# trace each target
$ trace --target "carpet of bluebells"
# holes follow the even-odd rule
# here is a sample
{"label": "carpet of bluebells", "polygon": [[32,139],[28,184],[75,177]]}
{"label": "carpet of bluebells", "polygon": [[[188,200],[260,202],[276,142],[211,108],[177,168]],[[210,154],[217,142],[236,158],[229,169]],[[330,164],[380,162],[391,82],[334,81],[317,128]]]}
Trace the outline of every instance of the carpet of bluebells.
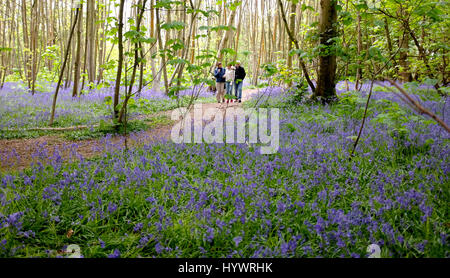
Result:
{"label": "carpet of bluebells", "polygon": [[[4,86],[0,91],[0,131],[3,129],[23,129],[41,127],[47,127],[50,117],[55,85],[38,92],[33,95],[20,83],[5,83]],[[106,87],[91,91],[75,98],[72,97],[72,87],[60,89],[58,97],[57,107],[55,112],[55,126],[60,127],[69,127],[81,125],[94,125],[102,121],[112,120],[112,105],[110,104],[114,89],[113,87]],[[131,111],[131,117],[143,114],[148,114],[173,109],[177,107],[177,101],[170,98],[162,92],[151,89],[144,89],[139,95],[134,98],[133,104],[136,108]],[[203,89],[194,91],[202,99],[212,98],[213,94]],[[190,96],[192,91],[182,91],[179,96]]]}
{"label": "carpet of bluebells", "polygon": [[[382,90],[382,86],[375,87],[367,122],[355,155],[350,162],[349,157],[361,120],[367,93],[344,92],[339,84],[340,102],[329,106],[296,102],[295,93],[277,88],[262,89],[260,106],[281,107],[280,151],[272,155],[260,155],[258,146],[250,144],[177,144],[162,140],[129,151],[104,139],[108,151],[95,159],[72,162],[62,161],[57,152],[50,157],[44,148],[35,155],[41,159],[30,168],[20,173],[3,173],[0,177],[0,257],[64,257],[64,249],[71,244],[79,244],[83,257],[367,257],[367,245],[374,244],[381,246],[381,257],[450,257],[449,235],[450,223],[448,208],[450,197],[449,182],[450,160],[449,134],[438,125],[415,113],[393,94]],[[449,123],[448,101],[427,88],[417,88],[413,96]]]}

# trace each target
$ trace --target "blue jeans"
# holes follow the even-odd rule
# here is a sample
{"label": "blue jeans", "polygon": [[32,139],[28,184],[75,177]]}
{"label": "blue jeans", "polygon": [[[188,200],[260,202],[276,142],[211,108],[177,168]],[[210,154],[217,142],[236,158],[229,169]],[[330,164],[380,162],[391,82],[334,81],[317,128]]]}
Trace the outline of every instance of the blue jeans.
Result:
{"label": "blue jeans", "polygon": [[231,96],[232,95],[233,87],[233,82],[231,81],[227,82],[226,83],[226,94]]}
{"label": "blue jeans", "polygon": [[235,95],[238,100],[241,100],[242,99],[242,95],[243,83],[242,81],[239,81],[235,83]]}

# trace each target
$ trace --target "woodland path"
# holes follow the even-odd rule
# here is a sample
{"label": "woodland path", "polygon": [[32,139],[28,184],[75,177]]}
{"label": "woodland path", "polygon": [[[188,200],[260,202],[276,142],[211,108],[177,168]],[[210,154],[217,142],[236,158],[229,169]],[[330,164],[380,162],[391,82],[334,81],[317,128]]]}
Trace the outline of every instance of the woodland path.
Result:
{"label": "woodland path", "polygon": [[[17,170],[20,171],[30,166],[34,162],[38,160],[44,164],[48,162],[40,158],[39,153],[47,152],[49,157],[53,156],[55,150],[58,150],[60,156],[64,161],[77,159],[74,153],[88,159],[96,156],[109,149],[119,146],[124,146],[125,137],[119,135],[113,136],[107,139],[105,137],[78,141],[69,140],[56,135],[47,135],[36,138],[26,139],[4,139],[0,140],[0,170],[13,171]],[[163,126],[136,133],[128,137],[127,141],[130,148],[138,146],[158,140],[165,139],[170,140],[171,127],[175,124]],[[202,105],[203,111],[210,108],[219,108],[222,110],[242,106],[242,103],[218,104],[220,103],[205,103]],[[243,102],[249,100],[258,90],[243,90]],[[165,115],[170,118],[172,110],[157,113],[156,115]],[[193,112],[191,109],[191,117]]]}

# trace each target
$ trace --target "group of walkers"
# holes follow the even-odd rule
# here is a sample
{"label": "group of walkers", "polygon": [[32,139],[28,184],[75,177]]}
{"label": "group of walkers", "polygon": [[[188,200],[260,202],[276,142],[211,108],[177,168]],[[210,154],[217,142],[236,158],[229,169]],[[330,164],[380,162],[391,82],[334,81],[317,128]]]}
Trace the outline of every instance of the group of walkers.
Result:
{"label": "group of walkers", "polygon": [[[242,94],[243,82],[246,76],[245,69],[241,65],[240,61],[237,61],[234,67],[231,62],[226,68],[223,68],[222,63],[218,62],[214,71],[214,76],[216,79],[216,84],[217,94],[216,96],[218,103],[224,103],[225,101],[225,93],[230,96],[234,95],[233,94],[233,88],[236,99],[233,101],[241,103],[242,101]],[[226,101],[228,103],[234,99],[228,98]]]}

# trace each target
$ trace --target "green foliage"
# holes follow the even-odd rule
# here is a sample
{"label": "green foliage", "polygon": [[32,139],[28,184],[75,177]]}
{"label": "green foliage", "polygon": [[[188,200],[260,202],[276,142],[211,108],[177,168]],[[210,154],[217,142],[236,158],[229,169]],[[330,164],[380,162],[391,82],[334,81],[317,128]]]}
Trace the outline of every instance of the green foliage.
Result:
{"label": "green foliage", "polygon": [[51,45],[53,46],[48,46],[45,51],[42,55],[42,57],[47,59],[51,61],[58,61],[59,63],[60,49],[59,45]]}
{"label": "green foliage", "polygon": [[303,49],[292,49],[289,53],[290,56],[299,55],[297,56],[301,59],[308,57],[308,53],[307,52],[302,50]]}
{"label": "green foliage", "polygon": [[168,9],[168,10],[172,9],[172,5],[181,5],[182,3],[182,1],[166,0],[159,0],[154,4],[154,8],[159,8]]}
{"label": "green foliage", "polygon": [[302,11],[306,11],[309,10],[313,12],[315,11],[314,7],[310,6],[306,4],[302,4],[302,8],[301,6]]}
{"label": "green foliage", "polygon": [[236,27],[232,26],[231,27],[226,25],[217,25],[219,26],[215,26],[208,28],[210,31],[214,31],[217,32],[222,31],[237,30]]}
{"label": "green foliage", "polygon": [[0,52],[11,52],[12,50],[12,48],[4,47],[0,47]]}
{"label": "green foliage", "polygon": [[165,23],[161,25],[161,29],[168,30],[181,30],[185,28],[186,24],[184,22],[174,21],[172,22]]}
{"label": "green foliage", "polygon": [[409,121],[407,114],[396,102],[393,102],[386,100],[379,101],[382,105],[384,112],[377,115],[371,122],[377,123],[384,124],[394,132],[396,132],[401,136],[406,136],[409,132],[408,128],[404,125]]}
{"label": "green foliage", "polygon": [[235,100],[238,98],[234,95],[232,95],[226,94],[224,97],[224,99],[229,100]]}
{"label": "green foliage", "polygon": [[231,56],[236,54],[236,51],[233,49],[229,48],[225,48],[221,50],[221,53]]}
{"label": "green foliage", "polygon": [[[335,108],[336,114],[340,117],[348,117],[359,120],[363,120],[362,119],[364,115],[364,111],[365,107],[364,106],[367,100],[361,97],[359,91],[351,91],[344,93],[339,96],[339,104]],[[372,114],[373,108],[368,108],[368,116],[370,117]]]}
{"label": "green foliage", "polygon": [[124,37],[130,40],[133,44],[141,42],[142,43],[152,44],[157,42],[157,38],[145,37],[145,32],[143,31],[137,32],[139,31],[134,30],[130,30],[124,34]]}

